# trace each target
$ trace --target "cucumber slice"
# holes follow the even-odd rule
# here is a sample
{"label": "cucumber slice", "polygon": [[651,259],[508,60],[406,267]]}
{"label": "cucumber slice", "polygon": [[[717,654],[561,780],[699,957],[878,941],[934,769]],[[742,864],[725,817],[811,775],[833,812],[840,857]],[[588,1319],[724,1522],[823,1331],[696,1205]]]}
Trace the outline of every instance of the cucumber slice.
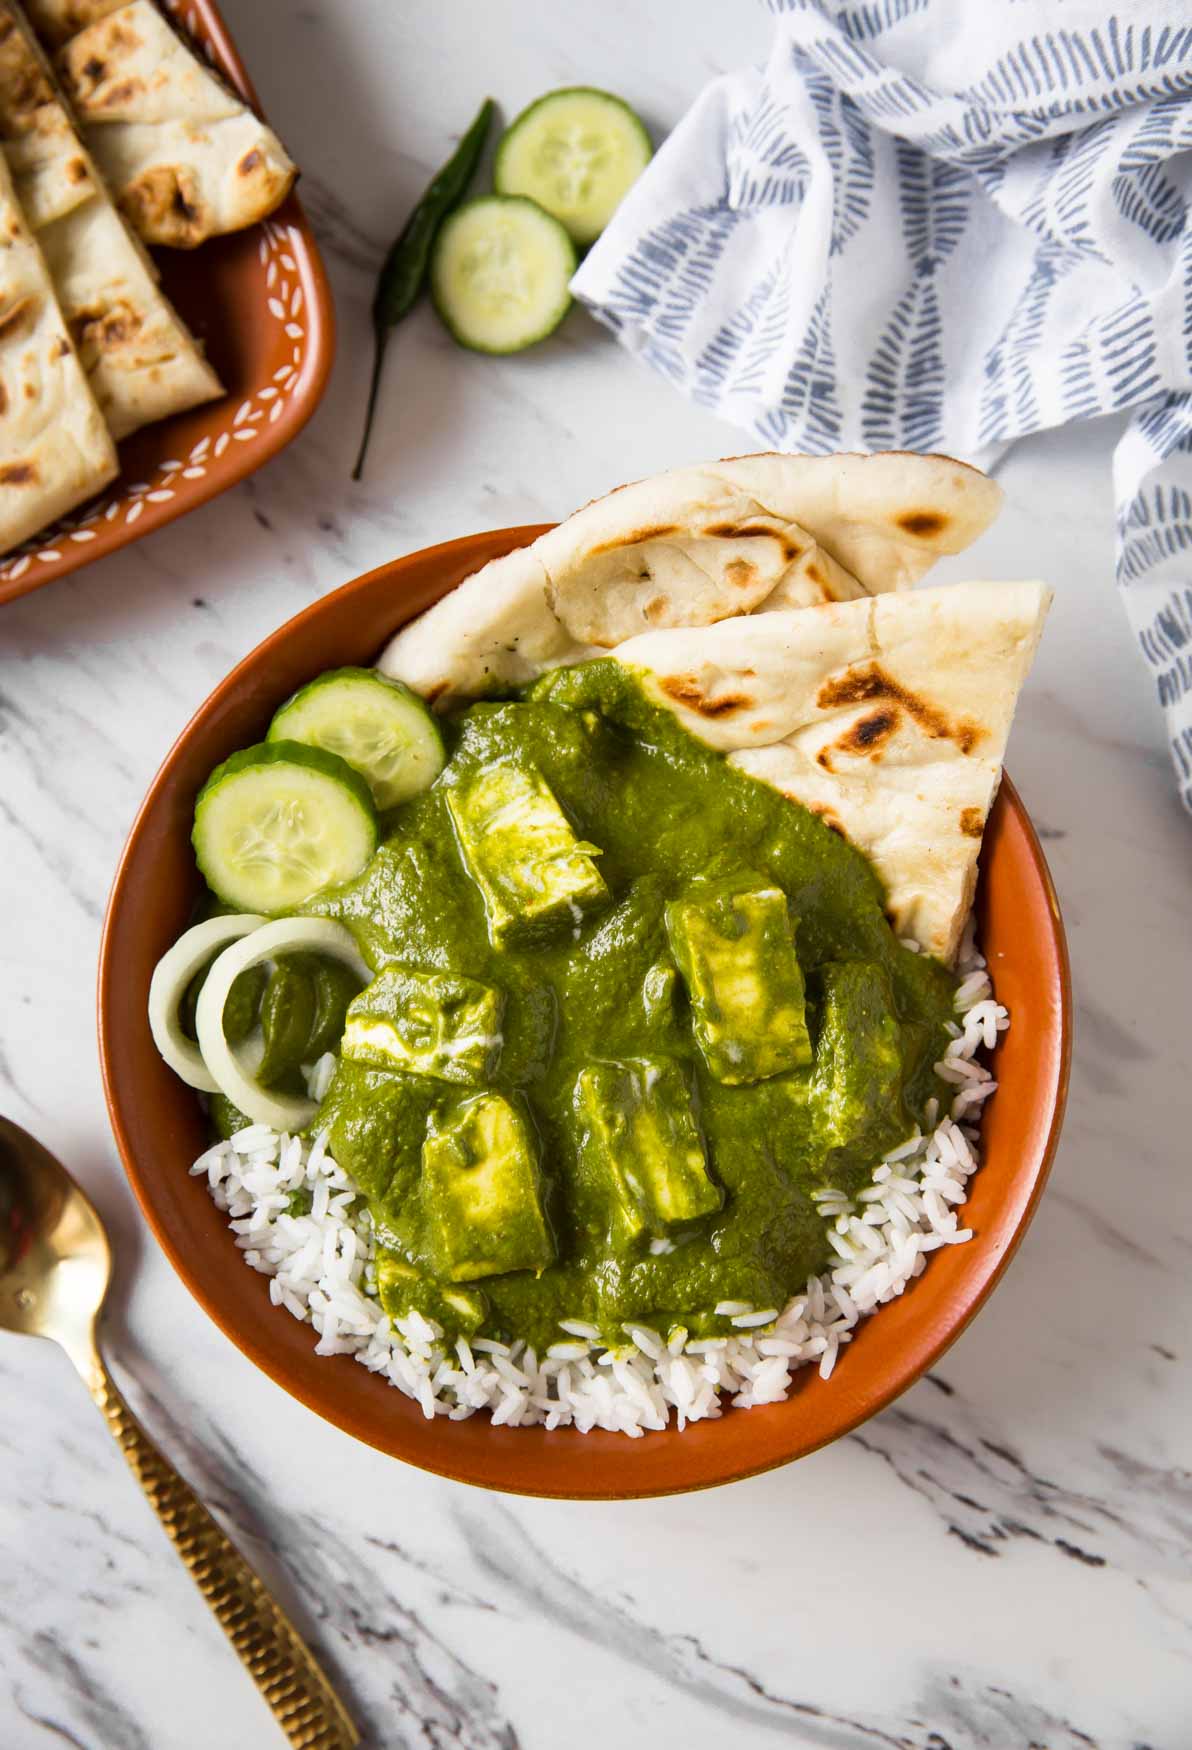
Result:
{"label": "cucumber slice", "polygon": [[[266,921],[262,916],[241,914],[212,917],[188,929],[158,962],[151,979],[147,1012],[153,1039],[166,1064],[189,1086],[207,1093],[218,1092],[219,1084],[206,1065],[199,1047],[184,1034],[180,1010],[189,984],[199,970],[207,967],[213,954],[225,950],[230,943],[250,934]],[[224,1012],[221,1008],[221,1027],[224,1023]]]}
{"label": "cucumber slice", "polygon": [[530,105],[514,120],[499,143],[494,166],[494,186],[498,194],[527,196],[558,219],[578,246],[586,247],[599,237],[624,195],[651,159],[653,147],[641,118],[624,101],[598,89],[578,87],[552,91]]}
{"label": "cucumber slice", "polygon": [[239,751],[213,771],[197,797],[192,840],[200,871],[218,897],[239,910],[274,915],[296,906],[322,888],[358,875],[377,846],[377,821],[367,782],[336,754],[294,742],[276,740]]}
{"label": "cucumber slice", "polygon": [[344,668],[324,673],[296,693],[276,712],[266,737],[270,743],[286,740],[324,749],[340,756],[368,781],[377,810],[387,810],[430,786],[444,765],[445,753],[439,728],[427,706],[401,682],[391,680],[370,669]]}
{"label": "cucumber slice", "polygon": [[214,1079],[219,1092],[251,1121],[267,1124],[274,1129],[296,1131],[307,1125],[318,1109],[316,1101],[261,1087],[247,1053],[242,1060],[232,1048],[224,1034],[223,1015],[227,997],[240,974],[267,961],[275,961],[287,954],[312,952],[330,956],[347,966],[362,985],[372,977],[348,929],[328,919],[298,918],[266,922],[222,952],[208,975],[197,1003],[196,1022],[199,1046],[206,1069]]}
{"label": "cucumber slice", "polygon": [[568,285],[578,263],[574,247],[565,227],[534,202],[520,197],[487,196],[467,203],[446,219],[436,239],[430,277],[432,297],[439,316],[457,342],[471,349],[492,354],[520,352],[555,331],[572,303]]}

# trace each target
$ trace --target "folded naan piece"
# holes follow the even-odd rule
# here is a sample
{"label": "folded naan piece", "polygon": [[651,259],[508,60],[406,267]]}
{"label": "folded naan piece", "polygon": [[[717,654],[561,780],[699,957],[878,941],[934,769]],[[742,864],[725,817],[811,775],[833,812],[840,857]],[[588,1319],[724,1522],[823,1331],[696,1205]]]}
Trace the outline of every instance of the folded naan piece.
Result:
{"label": "folded naan piece", "polygon": [[5,552],[101,490],[119,471],[115,450],[59,311],[46,264],[23,217],[4,156],[0,152],[0,550]]}
{"label": "folded naan piece", "polygon": [[713,626],[646,633],[615,648],[614,658],[644,677],[648,694],[674,712],[692,735],[727,754],[730,762],[816,813],[868,857],[885,885],[893,928],[945,962],[953,961],[971,906],[984,825],[997,788],[1015,703],[1034,655],[1052,593],[1041,582],[962,584],[727,620]]}
{"label": "folded naan piece", "polygon": [[911,586],[940,555],[959,552],[989,525],[1001,504],[1001,489],[978,471],[946,457],[889,453],[820,457],[761,454],[679,469],[616,490],[588,505],[528,546],[489,564],[394,638],[380,665],[439,705],[530,680],[547,669],[606,651],[643,632],[674,627],[706,627],[731,617],[847,600]]}
{"label": "folded naan piece", "polygon": [[146,243],[192,248],[211,237],[247,227],[272,213],[291,189],[298,172],[275,134],[196,55],[149,0],[134,0],[82,30],[61,49],[55,64],[68,97],[84,128],[86,141],[120,208]]}
{"label": "folded naan piece", "polygon": [[[46,63],[15,0],[0,0],[0,144],[21,178],[28,217],[48,265],[58,302],[109,430],[117,441],[150,421],[162,419],[223,394],[222,386],[198,345],[158,285],[151,260],[117,212],[71,120]],[[38,142],[34,163],[29,162],[30,139]],[[82,200],[71,198],[80,187],[85,190]]]}
{"label": "folded naan piece", "polygon": [[0,91],[7,93],[2,128],[4,153],[25,218],[34,231],[96,195],[96,181],[84,153],[79,149],[76,132],[45,65],[37,54],[32,52],[14,14],[0,13]]}

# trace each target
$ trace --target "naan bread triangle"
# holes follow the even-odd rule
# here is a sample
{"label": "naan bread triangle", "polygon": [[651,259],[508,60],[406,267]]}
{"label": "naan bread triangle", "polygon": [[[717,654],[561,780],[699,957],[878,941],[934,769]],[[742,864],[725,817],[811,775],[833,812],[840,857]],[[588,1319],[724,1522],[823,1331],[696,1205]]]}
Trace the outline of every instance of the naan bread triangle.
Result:
{"label": "naan bread triangle", "polygon": [[57,56],[56,67],[72,106],[82,122],[87,142],[119,206],[144,241],[185,249],[254,223],[272,213],[290,191],[298,172],[275,134],[208,68],[149,0],[135,0],[99,19],[70,40]]}
{"label": "naan bread triangle", "polygon": [[598,654],[652,629],[711,625],[732,617],[853,599],[910,586],[940,554],[959,552],[987,527],[1001,503],[1001,490],[978,471],[945,457],[890,454],[839,457],[749,456],[672,471],[623,487],[584,507],[535,542],[486,566],[391,641],[380,666],[443,707],[499,686],[523,684],[549,668]]}
{"label": "naan bread triangle", "polygon": [[75,129],[38,47],[13,0],[0,0],[0,140],[6,155],[15,150],[18,168],[31,134],[31,118],[40,118],[36,136],[44,149],[35,184],[42,192],[69,183],[77,164],[87,184],[86,198],[75,203],[33,199],[27,213],[48,267],[58,302],[111,435],[118,440],[152,421],[159,420],[222,394],[222,387],[195,340],[161,290],[150,258],[117,212]]}
{"label": "naan bread triangle", "polygon": [[0,152],[0,551],[7,551],[100,490],[119,471],[115,450],[59,312],[46,264],[22,216],[4,156]]}
{"label": "naan bread triangle", "polygon": [[5,158],[27,223],[35,231],[95,196],[96,180],[48,72],[12,13],[0,13],[0,91],[6,93],[2,132]]}
{"label": "naan bread triangle", "polygon": [[949,964],[954,959],[972,902],[984,825],[997,788],[1015,703],[1034,656],[1052,593],[1040,582],[963,584],[728,620],[711,627],[651,632],[623,643],[611,654],[644,678],[648,694],[675,713],[690,733],[728,755],[730,762],[816,813],[868,857],[885,885],[894,930]]}

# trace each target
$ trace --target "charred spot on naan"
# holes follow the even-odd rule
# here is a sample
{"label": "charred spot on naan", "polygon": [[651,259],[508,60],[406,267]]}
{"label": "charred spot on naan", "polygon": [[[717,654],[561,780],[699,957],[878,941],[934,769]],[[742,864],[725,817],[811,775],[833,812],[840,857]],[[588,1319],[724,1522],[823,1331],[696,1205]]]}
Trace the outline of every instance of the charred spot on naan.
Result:
{"label": "charred spot on naan", "polygon": [[138,81],[131,79],[125,79],[105,88],[98,97],[92,92],[89,104],[89,114],[112,108],[125,108],[131,105],[140,94],[141,87]]}
{"label": "charred spot on naan", "polygon": [[15,462],[0,465],[0,486],[32,486],[38,484],[39,478],[36,466],[30,462]]}
{"label": "charred spot on naan", "polygon": [[208,233],[200,189],[193,176],[183,168],[160,165],[145,171],[121,191],[119,204],[138,230],[174,247],[192,247],[203,241]]}
{"label": "charred spot on naan", "polygon": [[961,812],[959,821],[961,833],[966,836],[978,839],[982,839],[984,828],[984,813],[979,807],[965,807]]}
{"label": "charred spot on naan", "polygon": [[736,523],[731,521],[706,526],[702,533],[711,538],[729,540],[768,539],[777,542],[787,564],[792,563],[803,554],[805,544],[797,539],[784,529],[747,523]]}
{"label": "charred spot on naan", "polygon": [[901,684],[875,660],[864,667],[854,668],[828,680],[821,686],[815,703],[823,710],[866,704],[898,706],[905,710],[930,738],[952,740],[964,755],[970,755],[985,733],[979,725],[962,718],[953,721],[937,707]]}
{"label": "charred spot on naan", "polygon": [[653,541],[669,538],[682,533],[676,525],[669,524],[643,528],[593,546],[589,549],[588,557],[595,557],[601,554],[644,545]]}
{"label": "charred spot on naan", "polygon": [[0,341],[9,340],[28,325],[36,309],[36,299],[30,295],[19,299],[0,314]]}
{"label": "charred spot on naan", "polygon": [[142,312],[127,302],[121,301],[108,306],[96,305],[76,311],[69,324],[73,338],[85,365],[89,366],[99,359],[124,351],[128,351],[139,344],[145,324]]}
{"label": "charred spot on naan", "polygon": [[842,838],[847,838],[844,828],[835,812],[826,804],[815,802],[802,802],[797,796],[791,795],[791,799],[803,806],[811,813],[818,817],[825,827]]}
{"label": "charred spot on naan", "polygon": [[833,771],[832,754],[837,753],[880,760],[884,748],[896,732],[902,716],[896,706],[888,705],[854,721],[840,738],[822,748],[816,757],[819,765],[827,771]]}
{"label": "charred spot on naan", "polygon": [[678,703],[706,717],[719,718],[751,707],[753,700],[744,693],[725,693],[713,697],[705,692],[698,676],[693,675],[663,676],[658,683],[661,690]]}
{"label": "charred spot on naan", "polygon": [[92,112],[125,105],[139,95],[144,82],[129,78],[106,86],[112,60],[117,65],[142,46],[142,39],[128,23],[117,14],[89,29],[89,42],[76,46],[85,50],[85,58],[72,54],[70,45],[61,55],[61,64],[66,68],[76,99],[86,103]]}
{"label": "charred spot on naan", "polygon": [[918,509],[902,513],[895,519],[897,528],[914,537],[927,540],[937,538],[948,527],[950,519],[946,513],[937,509]]}

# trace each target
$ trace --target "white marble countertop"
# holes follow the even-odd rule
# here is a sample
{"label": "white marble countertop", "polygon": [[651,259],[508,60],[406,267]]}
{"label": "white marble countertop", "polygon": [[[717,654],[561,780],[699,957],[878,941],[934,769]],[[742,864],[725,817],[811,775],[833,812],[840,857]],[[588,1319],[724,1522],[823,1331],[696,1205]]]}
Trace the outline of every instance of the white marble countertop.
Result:
{"label": "white marble countertop", "polygon": [[[558,515],[621,479],[740,448],[739,434],[684,405],[577,312],[554,341],[519,360],[484,360],[457,350],[424,309],[395,338],[366,484],[347,479],[367,387],[369,297],[382,248],[456,129],[489,89],[510,111],[548,86],[587,81],[620,90],[663,130],[714,70],[764,51],[764,8],[676,7],[466,0],[395,7],[386,0],[226,0],[225,9],[270,113],[306,170],[303,192],[325,246],[340,313],[339,359],[324,406],[299,442],[244,486],[138,545],[2,611],[0,642],[0,1103],[74,1167],[110,1223],[121,1264],[108,1347],[150,1427],[293,1605],[376,1744],[493,1750],[786,1743],[830,1747],[1185,1747],[1192,1743],[1192,1172],[1192,1081],[1187,1062],[1191,824],[1175,803],[1157,709],[1113,591],[1109,430],[1100,426],[1025,443],[1002,470],[1009,501],[999,527],[949,573],[1046,576],[1058,599],[1013,737],[1009,766],[1043,832],[1069,925],[1079,1012],[1071,1111],[1050,1187],[1023,1248],[989,1306],[931,1376],[852,1438],[793,1467],[709,1495],[607,1507],[505,1500],[434,1480],[352,1442],[261,1377],[192,1303],[144,1228],[109,1138],[97,1071],[92,991],[100,918],[119,849],[152,771],[194,708],[244,651],[315,596],[392,555],[477,528]],[[62,1356],[45,1346],[3,1338],[0,1514],[0,1740],[7,1750],[239,1750],[280,1741]]]}

